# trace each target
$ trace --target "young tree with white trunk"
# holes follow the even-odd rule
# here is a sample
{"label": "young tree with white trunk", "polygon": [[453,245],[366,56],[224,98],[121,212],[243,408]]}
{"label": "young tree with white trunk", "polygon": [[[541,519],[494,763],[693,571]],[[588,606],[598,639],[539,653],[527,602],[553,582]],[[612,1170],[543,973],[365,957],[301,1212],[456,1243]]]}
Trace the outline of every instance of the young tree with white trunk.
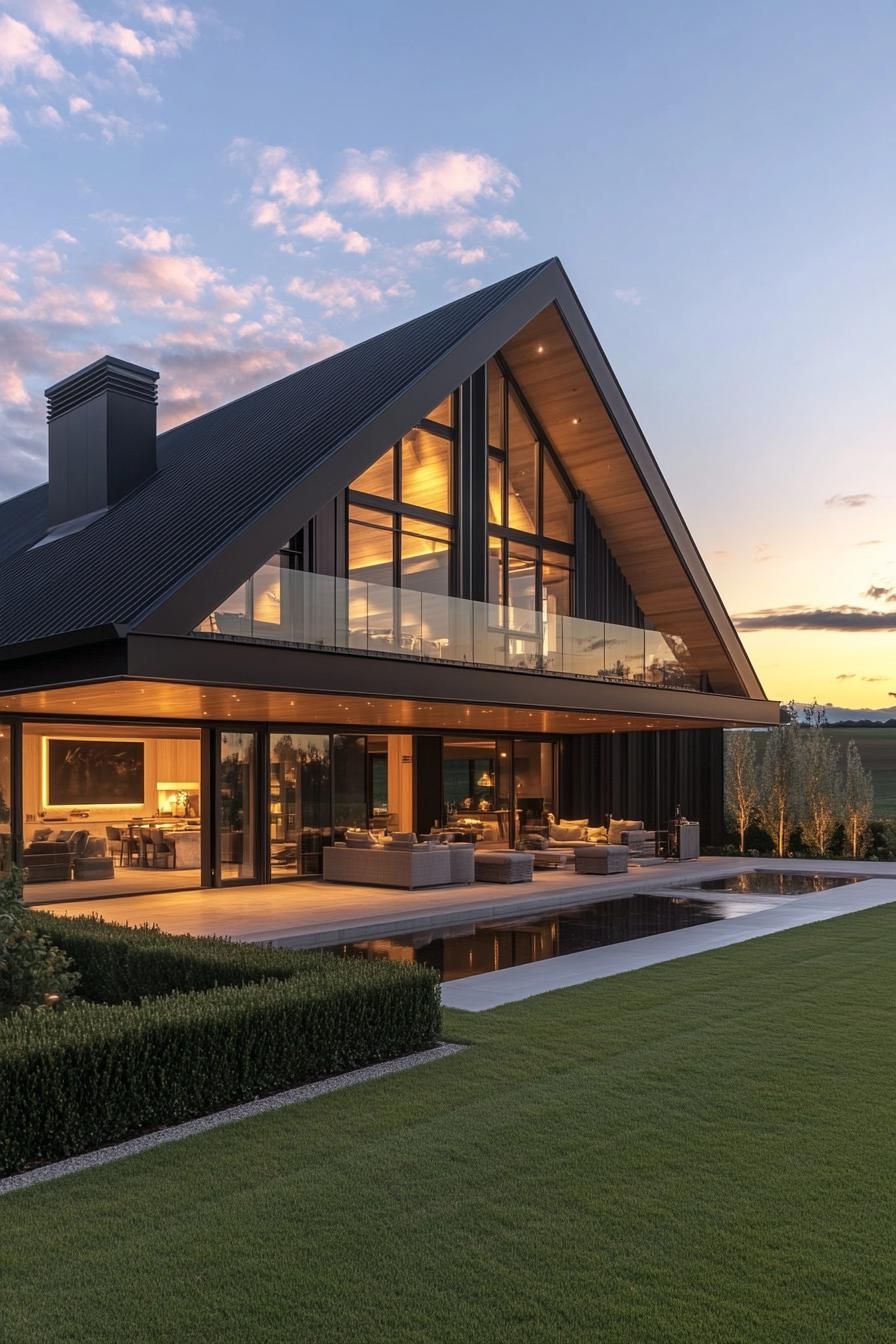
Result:
{"label": "young tree with white trunk", "polygon": [[728,824],[738,832],[740,853],[745,853],[745,833],[756,817],[760,791],[755,734],[749,730],[733,730],[725,733],[725,807]]}
{"label": "young tree with white trunk", "polygon": [[827,853],[834,833],[843,816],[843,791],[840,752],[821,721],[815,721],[800,729],[798,760],[802,806],[801,826],[803,839],[820,857]]}
{"label": "young tree with white trunk", "polygon": [[801,819],[800,772],[800,729],[795,722],[791,721],[769,730],[765,736],[760,773],[760,785],[757,812],[760,823],[771,837],[776,856],[786,857],[791,833]]}
{"label": "young tree with white trunk", "polygon": [[844,816],[847,841],[853,858],[857,857],[873,814],[874,796],[873,777],[863,766],[861,755],[855,741],[850,740],[847,747]]}

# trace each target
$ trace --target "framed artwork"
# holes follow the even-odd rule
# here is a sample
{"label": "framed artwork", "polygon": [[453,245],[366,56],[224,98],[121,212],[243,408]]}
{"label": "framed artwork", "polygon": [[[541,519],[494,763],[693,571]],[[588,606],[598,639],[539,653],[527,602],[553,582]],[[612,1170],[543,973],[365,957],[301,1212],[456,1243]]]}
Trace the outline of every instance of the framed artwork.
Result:
{"label": "framed artwork", "polygon": [[84,807],[110,805],[136,805],[142,807],[144,803],[144,741],[92,740],[48,738],[46,742],[46,804],[50,807]]}

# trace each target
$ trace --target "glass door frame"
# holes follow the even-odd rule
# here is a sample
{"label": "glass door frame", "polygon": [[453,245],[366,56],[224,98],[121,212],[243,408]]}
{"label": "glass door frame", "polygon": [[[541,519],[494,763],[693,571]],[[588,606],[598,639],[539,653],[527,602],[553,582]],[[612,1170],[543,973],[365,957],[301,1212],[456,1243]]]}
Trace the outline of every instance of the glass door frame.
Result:
{"label": "glass door frame", "polygon": [[[210,819],[203,831],[201,882],[203,886],[228,887],[265,884],[269,879],[269,846],[266,842],[268,792],[266,774],[269,732],[266,726],[236,722],[203,729],[203,763],[201,812]],[[254,737],[253,783],[256,815],[252,848],[253,872],[252,876],[223,877],[221,873],[221,831],[219,813],[221,777],[220,744],[223,733],[243,733]]]}
{"label": "glass door frame", "polygon": [[[9,808],[9,832],[10,836],[8,858],[9,865],[13,867],[21,867],[24,844],[23,805],[23,757],[22,742],[23,720],[17,717],[4,717],[0,721],[9,734],[10,777],[9,782],[9,795],[6,801]],[[5,870],[0,865],[0,876],[5,876]]]}
{"label": "glass door frame", "polygon": [[[328,742],[328,783],[327,792],[328,814],[327,822],[322,828],[322,849],[333,843],[334,833],[333,813],[334,805],[334,788],[332,774],[332,760],[334,731],[329,727],[320,725],[280,724],[268,724],[263,734],[264,770],[264,793],[261,801],[262,813],[262,832],[260,837],[264,853],[264,875],[260,880],[266,883],[280,884],[289,882],[322,881],[322,866],[320,873],[304,873],[299,871],[301,832],[297,832],[296,849],[296,870],[291,872],[273,868],[273,844],[270,834],[271,809],[271,756],[272,744],[286,734],[326,738]],[[301,806],[301,767],[297,767],[296,793],[297,803]],[[297,826],[300,813],[297,809]]]}

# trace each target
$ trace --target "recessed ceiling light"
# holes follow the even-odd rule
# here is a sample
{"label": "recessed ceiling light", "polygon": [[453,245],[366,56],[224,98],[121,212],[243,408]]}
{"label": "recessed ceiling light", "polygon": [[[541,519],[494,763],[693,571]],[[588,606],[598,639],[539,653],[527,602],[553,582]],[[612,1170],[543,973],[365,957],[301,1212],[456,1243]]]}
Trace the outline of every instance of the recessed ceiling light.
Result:
{"label": "recessed ceiling light", "polygon": [[572,423],[577,426],[580,422],[580,417],[573,417]]}
{"label": "recessed ceiling light", "polygon": [[544,353],[544,346],[540,344],[540,345],[537,346],[537,353],[540,354]]}

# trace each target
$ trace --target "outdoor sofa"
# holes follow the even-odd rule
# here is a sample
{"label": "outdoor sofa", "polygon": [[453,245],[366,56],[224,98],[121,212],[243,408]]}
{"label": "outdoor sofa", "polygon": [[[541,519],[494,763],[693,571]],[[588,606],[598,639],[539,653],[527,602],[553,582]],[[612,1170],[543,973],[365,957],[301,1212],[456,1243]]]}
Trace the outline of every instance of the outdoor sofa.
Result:
{"label": "outdoor sofa", "polygon": [[345,843],[337,843],[323,849],[323,877],[325,881],[370,886],[387,886],[410,890],[418,888],[467,883],[474,881],[472,845],[458,845],[419,843],[413,835],[397,836],[381,844],[368,832],[347,832]]}

